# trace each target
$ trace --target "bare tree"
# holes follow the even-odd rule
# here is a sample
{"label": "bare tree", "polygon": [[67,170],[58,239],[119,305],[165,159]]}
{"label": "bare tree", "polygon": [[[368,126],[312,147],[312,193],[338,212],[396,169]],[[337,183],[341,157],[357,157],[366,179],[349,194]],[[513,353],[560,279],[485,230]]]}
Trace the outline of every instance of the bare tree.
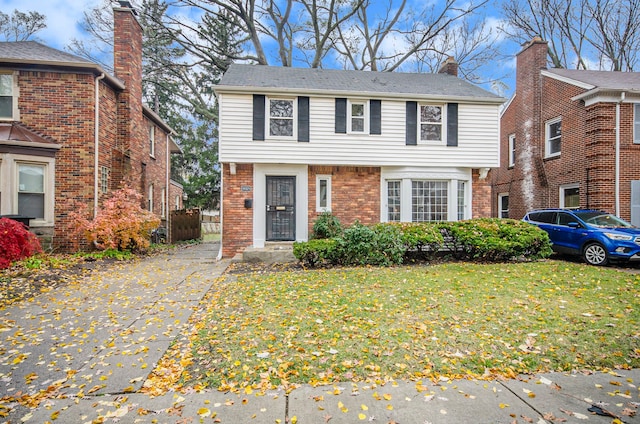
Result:
{"label": "bare tree", "polygon": [[0,36],[2,41],[25,41],[31,39],[39,31],[46,28],[46,16],[34,11],[23,12],[14,10],[12,15],[8,15],[0,11]]}
{"label": "bare tree", "polygon": [[622,70],[632,70],[638,63],[637,53],[640,46],[640,0],[531,0],[515,1],[505,0],[502,6],[506,20],[502,29],[510,38],[521,43],[527,42],[537,35],[549,43],[549,62],[553,67],[583,69]]}

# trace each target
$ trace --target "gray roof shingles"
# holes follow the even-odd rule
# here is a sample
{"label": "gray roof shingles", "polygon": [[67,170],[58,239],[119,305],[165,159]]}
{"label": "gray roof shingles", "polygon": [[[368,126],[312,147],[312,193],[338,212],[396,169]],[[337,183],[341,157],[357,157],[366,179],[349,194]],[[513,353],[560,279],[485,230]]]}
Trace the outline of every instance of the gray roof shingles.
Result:
{"label": "gray roof shingles", "polygon": [[94,67],[97,65],[88,60],[66,52],[52,48],[34,41],[22,41],[20,42],[0,42],[0,61],[5,62],[15,61],[19,63],[26,62],[32,62],[37,61],[51,63],[82,65]]}
{"label": "gray roof shingles", "polygon": [[503,98],[454,76],[446,74],[416,73],[382,72],[285,67],[239,64],[232,64],[224,75],[217,88],[253,88],[262,91],[277,91],[278,89],[303,92],[307,91],[332,93],[349,92],[373,93],[415,96],[432,96],[491,99],[500,102]]}
{"label": "gray roof shingles", "polygon": [[640,72],[597,71],[593,70],[581,70],[559,69],[548,69],[548,72],[557,75],[561,77],[568,78],[600,88],[618,90],[627,90],[640,91]]}

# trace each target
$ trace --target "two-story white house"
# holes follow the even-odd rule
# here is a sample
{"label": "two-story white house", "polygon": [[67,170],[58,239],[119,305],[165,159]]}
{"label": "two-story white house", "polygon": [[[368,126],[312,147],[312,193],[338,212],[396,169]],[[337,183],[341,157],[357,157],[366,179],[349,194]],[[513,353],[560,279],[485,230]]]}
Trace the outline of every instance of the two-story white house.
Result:
{"label": "two-story white house", "polygon": [[448,60],[440,74],[395,73],[295,68],[232,64],[216,88],[219,105],[219,155],[222,177],[222,256],[233,256],[248,247],[259,248],[272,241],[306,241],[316,217],[323,212],[332,212],[343,224],[389,222],[451,221],[491,215],[491,191],[486,172],[499,164],[499,108],[504,99],[458,78],[456,62]]}

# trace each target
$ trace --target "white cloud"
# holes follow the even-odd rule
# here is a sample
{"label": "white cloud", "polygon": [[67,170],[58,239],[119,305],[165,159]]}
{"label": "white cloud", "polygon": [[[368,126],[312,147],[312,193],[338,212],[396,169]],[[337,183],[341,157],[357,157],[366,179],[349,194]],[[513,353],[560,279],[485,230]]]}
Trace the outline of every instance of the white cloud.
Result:
{"label": "white cloud", "polygon": [[82,39],[84,36],[79,24],[83,17],[83,13],[102,3],[100,0],[0,0],[0,10],[7,14],[11,14],[15,9],[23,12],[36,11],[46,16],[46,21],[47,27],[36,34],[37,38],[43,43],[55,48],[62,49],[69,44],[73,38]]}

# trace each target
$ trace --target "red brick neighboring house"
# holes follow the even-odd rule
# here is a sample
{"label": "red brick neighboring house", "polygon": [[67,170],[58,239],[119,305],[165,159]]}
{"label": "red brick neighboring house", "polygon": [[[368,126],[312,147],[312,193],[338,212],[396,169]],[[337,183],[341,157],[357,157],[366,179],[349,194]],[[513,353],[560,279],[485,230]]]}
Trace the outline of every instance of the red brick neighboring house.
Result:
{"label": "red brick neighboring house", "polygon": [[515,93],[506,106],[501,117],[501,147],[500,168],[492,170],[493,215],[520,219],[530,209],[554,207],[600,209],[613,213],[640,226],[640,73],[552,69],[546,69],[547,43],[535,38],[517,55],[516,86]]}
{"label": "red brick neighboring house", "polygon": [[449,59],[441,74],[417,74],[292,68],[234,64],[230,66],[216,89],[219,105],[219,156],[222,172],[221,222],[222,226],[222,256],[233,256],[249,248],[261,248],[272,242],[306,241],[318,214],[329,211],[347,226],[358,220],[362,223],[458,220],[491,215],[490,187],[487,172],[498,164],[499,108],[504,99],[457,78],[457,63]]}
{"label": "red brick neighboring house", "polygon": [[18,215],[30,217],[30,228],[43,240],[45,247],[66,251],[74,248],[74,240],[69,239],[70,213],[77,204],[87,204],[92,211],[99,210],[104,199],[126,182],[143,194],[144,207],[159,215],[166,222],[170,210],[181,208],[182,188],[170,180],[170,155],[180,150],[171,137],[172,129],[142,102],[142,30],[129,4],[120,2],[122,6],[114,9],[114,76],[107,74],[98,64],[35,42],[0,42],[0,215]]}

